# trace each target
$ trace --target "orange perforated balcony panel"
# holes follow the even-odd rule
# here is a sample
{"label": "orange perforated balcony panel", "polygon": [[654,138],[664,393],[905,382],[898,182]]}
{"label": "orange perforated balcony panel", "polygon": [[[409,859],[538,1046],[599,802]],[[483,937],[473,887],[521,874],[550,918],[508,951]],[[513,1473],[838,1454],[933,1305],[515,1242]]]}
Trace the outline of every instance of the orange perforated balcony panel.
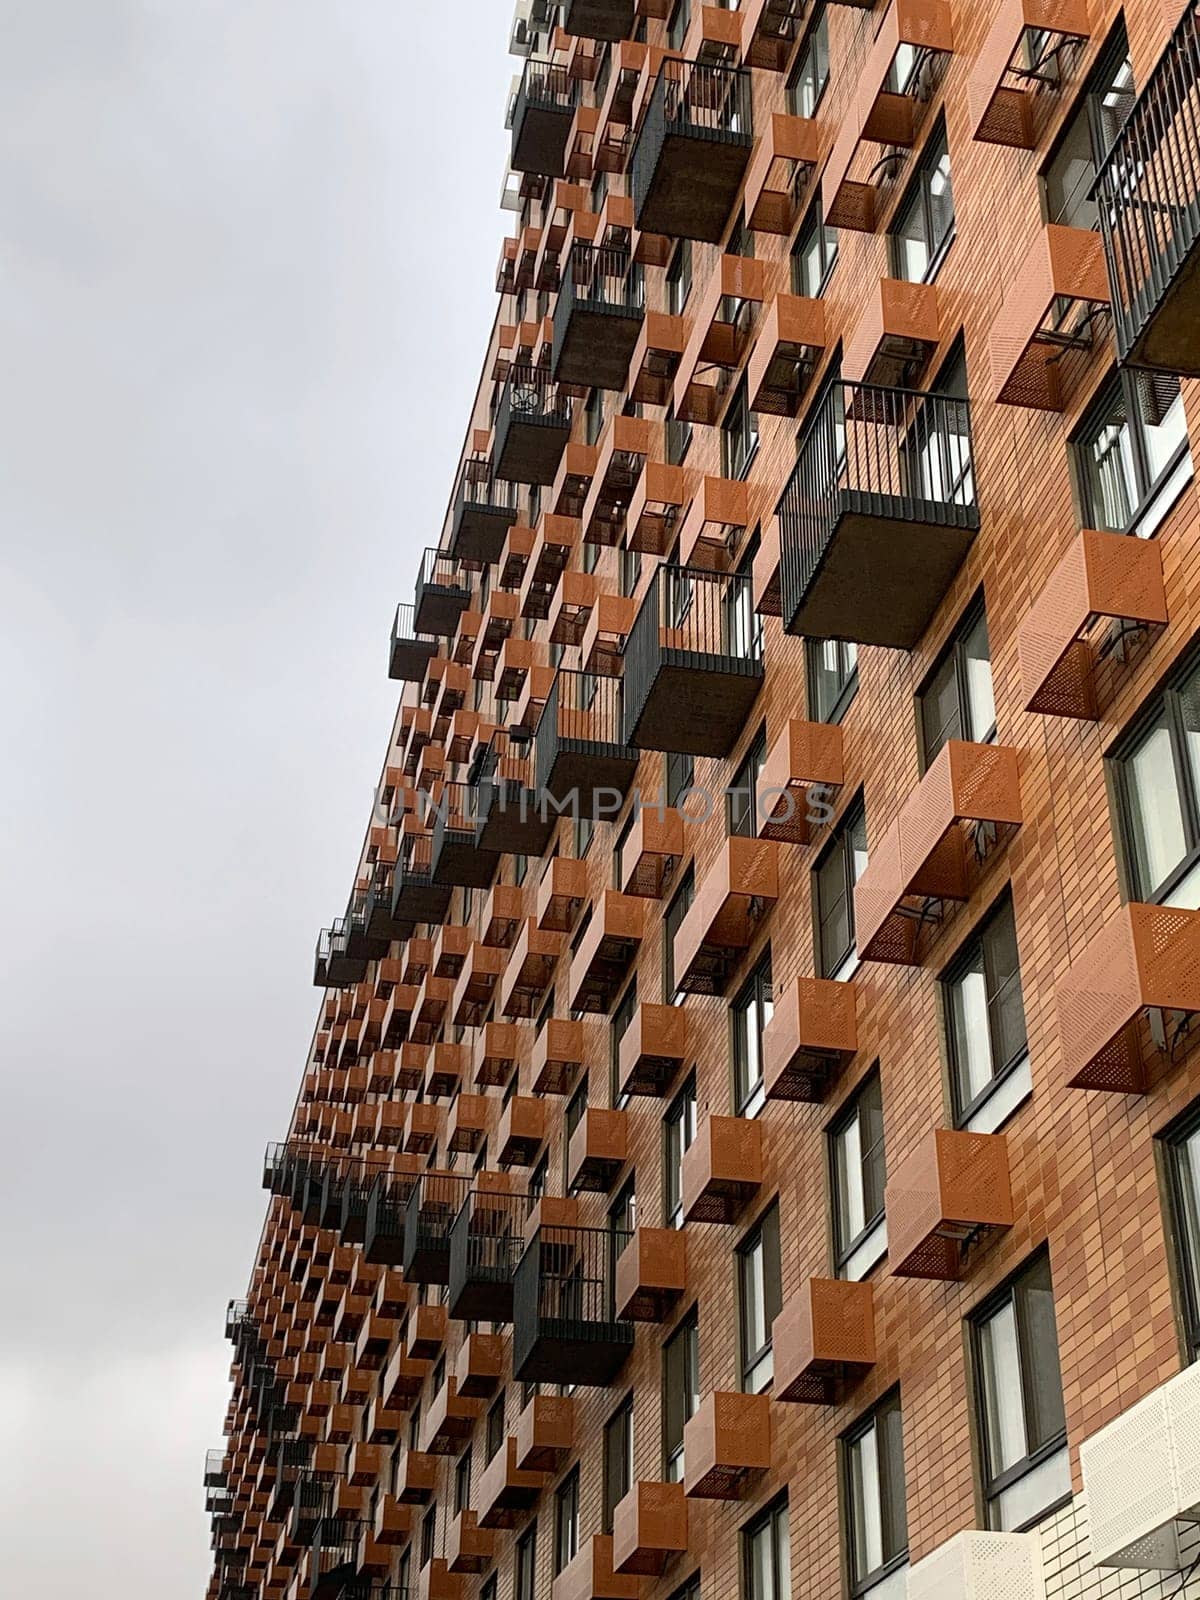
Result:
{"label": "orange perforated balcony panel", "polygon": [[622,1095],[645,1096],[661,1096],[682,1067],[687,1057],[689,1021],[685,1008],[666,1004],[640,1003],[620,1042],[618,1062],[619,1089]]}
{"label": "orange perforated balcony panel", "polygon": [[519,1470],[516,1459],[516,1439],[510,1435],[481,1473],[476,1490],[479,1525],[484,1528],[511,1528],[537,1500],[545,1483],[545,1475],[540,1472]]}
{"label": "orange perforated balcony panel", "polygon": [[502,948],[490,946],[476,941],[457,981],[451,1008],[452,1021],[460,1028],[477,1028],[483,1023],[507,964],[507,954]]}
{"label": "orange perforated balcony panel", "polygon": [[829,1405],[838,1397],[842,1386],[864,1374],[877,1361],[873,1284],[836,1279],[808,1279],[789,1299],[773,1323],[772,1344],[774,1359],[773,1398],[777,1401]]}
{"label": "orange perforated balcony panel", "polygon": [[410,1312],[406,1333],[406,1351],[411,1360],[434,1360],[445,1345],[448,1326],[448,1313],[446,1305],[415,1305]]}
{"label": "orange perforated balcony panel", "polygon": [[769,1400],[766,1395],[709,1391],[684,1427],[684,1490],[688,1499],[735,1500],[741,1498],[754,1479],[772,1465],[772,1437]]}
{"label": "orange perforated balcony panel", "polygon": [[677,986],[686,993],[723,994],[734,970],[751,943],[765,914],[779,897],[778,846],[773,842],[735,836],[726,839],[714,863],[697,886],[695,898],[676,934],[674,951]]}
{"label": "orange perforated balcony panel", "polygon": [[764,1089],[768,1099],[820,1104],[858,1048],[856,993],[854,983],[798,976],[776,996],[773,1014],[762,1035]]}
{"label": "orange perforated balcony panel", "polygon": [[533,1017],[539,1009],[551,982],[562,946],[562,936],[538,929],[535,919],[529,918],[526,922],[513,947],[501,986],[500,1009],[505,1017],[513,1019]]}
{"label": "orange perforated balcony panel", "polygon": [[548,633],[552,643],[566,647],[574,647],[580,643],[600,591],[599,577],[594,573],[569,570],[562,574],[552,596],[548,614]]}
{"label": "orange perforated balcony panel", "polygon": [[405,1543],[411,1535],[413,1526],[413,1507],[400,1501],[393,1495],[387,1492],[380,1494],[376,1503],[372,1526],[373,1534],[378,1543],[391,1547]]}
{"label": "orange perforated balcony panel", "polygon": [[599,440],[597,466],[582,513],[583,538],[589,544],[611,546],[620,543],[624,533],[626,513],[632,492],[647,458],[661,455],[662,423],[651,419],[629,417],[616,413],[609,420]]}
{"label": "orange perforated balcony panel", "polygon": [[609,1535],[595,1535],[585,1540],[575,1558],[554,1578],[551,1589],[551,1600],[640,1600],[642,1582],[637,1576],[617,1574],[613,1562],[613,1537]]}
{"label": "orange perforated balcony panel", "polygon": [[609,1012],[642,941],[645,919],[645,901],[613,890],[605,890],[593,910],[591,920],[578,944],[570,968],[569,993],[571,1010],[587,1012]]}
{"label": "orange perforated balcony panel", "polygon": [[534,1095],[564,1095],[569,1093],[583,1067],[588,1033],[587,1024],[581,1019],[548,1018],[534,1041],[530,1054],[530,1082]]}
{"label": "orange perforated balcony panel", "polygon": [[726,571],[731,568],[739,535],[744,533],[751,520],[750,493],[746,481],[705,475],[699,481],[680,530],[680,562],[685,566],[714,571]]}
{"label": "orange perforated balcony panel", "polygon": [[618,1503],[613,1514],[613,1564],[616,1572],[641,1576],[660,1575],[670,1561],[688,1549],[688,1506],[682,1483],[637,1482]]}
{"label": "orange perforated balcony panel", "polygon": [[447,1147],[451,1152],[473,1154],[478,1150],[486,1135],[489,1124],[488,1101],[486,1095],[459,1091],[450,1109],[447,1125]]}
{"label": "orange perforated balcony panel", "polygon": [[619,857],[619,887],[622,893],[648,899],[661,899],[674,876],[675,870],[684,853],[685,821],[680,811],[662,805],[639,804],[635,807],[629,832],[622,838]]}
{"label": "orange perforated balcony panel", "polygon": [[567,445],[554,482],[548,495],[548,505],[555,514],[577,520],[581,515],[589,487],[595,472],[598,454],[597,446],[573,441]]}
{"label": "orange perforated balcony panel", "polygon": [[488,1398],[495,1392],[503,1372],[504,1351],[503,1340],[500,1334],[474,1331],[467,1334],[462,1343],[455,1361],[454,1374],[460,1394],[475,1399]]}
{"label": "orange perforated balcony panel", "polygon": [[456,1574],[478,1574],[485,1570],[495,1555],[495,1534],[493,1530],[480,1527],[475,1510],[464,1507],[450,1522],[446,1535],[446,1561],[449,1572]]}
{"label": "orange perforated balcony panel", "polygon": [[395,1468],[395,1493],[400,1500],[409,1504],[423,1504],[428,1502],[437,1487],[439,1464],[437,1457],[410,1448],[405,1450]]}
{"label": "orange perforated balcony panel", "polygon": [[799,413],[814,371],[827,342],[826,312],[824,301],[780,292],[770,302],[757,332],[747,365],[747,381],[750,406],[753,410],[775,416],[796,417]]}
{"label": "orange perforated balcony panel", "polygon": [[1056,104],[1056,96],[1047,89],[1056,77],[1069,77],[1069,58],[1064,58],[1064,47],[1079,47],[1091,34],[1087,0],[997,0],[992,20],[967,83],[967,100],[973,139],[1017,149],[1035,149],[1045,118]]}
{"label": "orange perforated balcony panel", "polygon": [[636,615],[636,599],[601,593],[582,636],[580,652],[582,671],[600,677],[616,677],[621,675],[623,665],[621,652]]}
{"label": "orange perforated balcony panel", "polygon": [[431,1099],[448,1099],[458,1091],[468,1070],[468,1053],[465,1045],[440,1042],[434,1046],[425,1081],[425,1093]]}
{"label": "orange perforated balcony panel", "polygon": [[738,366],[751,337],[755,306],[759,308],[766,297],[766,267],[763,261],[742,255],[720,255],[691,319],[689,337],[674,380],[673,402],[676,418],[708,426],[716,422],[728,381],[722,376]]}
{"label": "orange perforated balcony panel", "polygon": [[470,1436],[483,1408],[482,1400],[460,1394],[454,1376],[448,1376],[430,1403],[425,1417],[422,1447],[431,1454],[443,1456],[456,1453]]}
{"label": "orange perforated balcony panel", "polygon": [[790,719],[768,752],[756,784],[758,838],[805,846],[811,842],[815,832],[830,819],[831,805],[845,782],[843,733],[840,725]]}
{"label": "orange perforated balcony panel", "polygon": [[615,1271],[615,1304],[617,1316],[633,1321],[662,1322],[687,1287],[686,1272],[686,1236],[680,1229],[638,1227],[617,1259]]}
{"label": "orange perforated balcony panel", "polygon": [[889,1176],[884,1194],[889,1231],[889,1256],[891,1275],[955,1282],[963,1275],[969,1252],[989,1233],[1013,1226],[1014,1208],[1006,1137],[946,1129],[932,1129]]}
{"label": "orange perforated balcony panel", "polygon": [[479,1088],[502,1087],[509,1081],[520,1062],[524,1059],[529,1045],[529,1030],[524,1024],[508,1022],[491,1022],[485,1024],[479,1035],[474,1056],[474,1083]]}
{"label": "orange perforated balcony panel", "polygon": [[482,941],[486,946],[507,949],[515,941],[524,917],[525,909],[525,894],[523,886],[497,883],[490,890],[485,901],[481,918]]}
{"label": "orange perforated balcony panel", "polygon": [[537,1395],[532,1397],[519,1414],[513,1439],[515,1446],[515,1463],[518,1470],[524,1472],[553,1473],[559,1469],[575,1445],[575,1402],[569,1395]]}
{"label": "orange perforated balcony panel", "polygon": [[543,1100],[521,1095],[514,1095],[505,1106],[498,1125],[496,1138],[497,1160],[502,1168],[532,1166],[546,1138],[547,1108]]}
{"label": "orange perforated balcony panel", "polygon": [[631,360],[629,379],[631,398],[637,403],[664,406],[670,402],[674,377],[687,344],[688,326],[684,316],[647,310]]}
{"label": "orange perforated balcony panel", "polygon": [[630,551],[662,557],[667,555],[672,545],[685,507],[690,501],[692,475],[682,467],[652,460],[647,462],[630,500],[626,520],[626,546]]}
{"label": "orange perforated balcony panel", "polygon": [[416,1600],[466,1600],[466,1582],[462,1575],[451,1572],[445,1557],[433,1557],[419,1571],[416,1588]]}
{"label": "orange perforated balcony panel", "polygon": [[767,119],[747,172],[744,203],[747,225],[755,231],[788,236],[797,220],[808,180],[820,160],[821,140],[819,124],[813,119],[777,112]]}
{"label": "orange perforated balcony panel", "polygon": [[[914,388],[940,340],[940,312],[937,285],[885,278],[878,281],[857,313],[843,356],[842,376],[849,381],[892,388]],[[860,405],[870,404],[869,396],[858,396]]]}
{"label": "orange perforated balcony panel", "polygon": [[411,1154],[428,1154],[435,1146],[441,1130],[443,1114],[438,1106],[417,1102],[411,1104],[405,1141],[405,1152]]}
{"label": "orange perforated balcony panel", "polygon": [[1098,232],[1048,223],[1006,289],[1005,298],[989,337],[993,396],[999,403],[1061,413],[1071,400],[1078,369],[1090,353],[1094,340],[1093,328],[1096,311],[1110,305],[1110,291],[1102,240]]}
{"label": "orange perforated balcony panel", "polygon": [[567,1186],[570,1192],[608,1193],[628,1157],[628,1114],[625,1110],[590,1107],[585,1110],[570,1137],[567,1156]]}
{"label": "orange perforated balcony panel", "polygon": [[568,932],[573,927],[588,893],[587,862],[558,854],[550,861],[537,887],[535,912],[539,930],[555,932]]}
{"label": "orange perforated balcony panel", "polygon": [[710,1115],[700,1124],[695,1138],[683,1156],[681,1180],[683,1211],[687,1222],[730,1224],[757,1191],[763,1181],[763,1124],[747,1118]]}

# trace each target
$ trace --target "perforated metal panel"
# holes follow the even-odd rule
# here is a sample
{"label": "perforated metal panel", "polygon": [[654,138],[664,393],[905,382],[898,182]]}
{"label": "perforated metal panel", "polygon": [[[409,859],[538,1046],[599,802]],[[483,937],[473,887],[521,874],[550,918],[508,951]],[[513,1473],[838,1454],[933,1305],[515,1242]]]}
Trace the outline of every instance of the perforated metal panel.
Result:
{"label": "perforated metal panel", "polygon": [[948,1541],[908,1570],[908,1600],[1045,1600],[1046,1592],[1040,1542],[1036,1535],[967,1531]]}
{"label": "perforated metal panel", "polygon": [[1175,1569],[1180,1561],[1174,1520],[1179,1510],[1172,1454],[1167,1385],[1151,1394],[1081,1446],[1080,1457],[1089,1504],[1092,1551],[1098,1565]]}

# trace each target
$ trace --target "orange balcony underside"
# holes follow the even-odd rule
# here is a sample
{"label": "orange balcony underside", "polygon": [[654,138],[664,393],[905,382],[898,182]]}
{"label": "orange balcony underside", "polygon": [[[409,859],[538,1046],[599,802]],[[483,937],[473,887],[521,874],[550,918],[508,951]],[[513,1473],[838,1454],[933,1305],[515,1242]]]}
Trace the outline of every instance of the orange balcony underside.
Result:
{"label": "orange balcony underside", "polygon": [[684,1488],[688,1499],[735,1500],[741,1498],[749,1482],[772,1465],[772,1434],[769,1396],[717,1391],[708,1393],[684,1428]]}
{"label": "orange balcony underside", "polygon": [[1006,1137],[945,1129],[932,1129],[888,1178],[884,1195],[889,1231],[889,1257],[892,1275],[956,1282],[964,1270],[967,1249],[988,1233],[1013,1226],[1014,1210]]}
{"label": "orange balcony underside", "polygon": [[1086,351],[1092,343],[1095,314],[1110,305],[1110,290],[1101,236],[1089,230],[1050,224],[1044,228],[1007,291],[990,336],[990,360],[994,398],[1000,403],[1053,412],[1064,411],[1071,395],[1071,351]]}
{"label": "orange balcony underside", "polygon": [[818,360],[827,343],[825,302],[782,292],[772,299],[757,333],[747,366],[747,383],[752,409],[771,415],[793,417],[798,415]]}
{"label": "orange balcony underside", "polygon": [[773,1323],[774,1379],[772,1393],[776,1401],[816,1404],[830,1404],[837,1398],[839,1386],[860,1376],[877,1361],[873,1284],[836,1279],[808,1279],[788,1301]]}
{"label": "orange balcony underside", "polygon": [[[1063,58],[1064,47],[1079,46],[1092,33],[1086,0],[998,0],[992,24],[981,46],[966,87],[973,139],[1017,149],[1035,149],[1040,133],[1039,106],[1053,106],[1056,97],[1046,93],[1037,78],[1053,70],[1066,81],[1071,63]],[[1045,66],[1038,68],[1031,51],[1041,35],[1044,49],[1050,52]]]}

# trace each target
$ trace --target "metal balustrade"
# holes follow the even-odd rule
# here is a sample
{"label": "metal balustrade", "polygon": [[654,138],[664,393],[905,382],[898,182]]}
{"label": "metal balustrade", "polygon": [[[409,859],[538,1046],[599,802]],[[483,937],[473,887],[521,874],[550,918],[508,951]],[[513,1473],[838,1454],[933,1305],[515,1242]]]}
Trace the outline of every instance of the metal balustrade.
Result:
{"label": "metal balustrade", "polygon": [[522,1381],[604,1386],[613,1381],[634,1346],[633,1324],[616,1320],[614,1304],[614,1264],[631,1236],[626,1230],[544,1226],[537,1229],[514,1273],[513,1326],[513,1373]]}
{"label": "metal balustrade", "polygon": [[663,62],[648,101],[631,157],[631,185],[637,227],[643,231],[719,243],[747,169],[754,140],[751,77],[744,68],[669,58]]}

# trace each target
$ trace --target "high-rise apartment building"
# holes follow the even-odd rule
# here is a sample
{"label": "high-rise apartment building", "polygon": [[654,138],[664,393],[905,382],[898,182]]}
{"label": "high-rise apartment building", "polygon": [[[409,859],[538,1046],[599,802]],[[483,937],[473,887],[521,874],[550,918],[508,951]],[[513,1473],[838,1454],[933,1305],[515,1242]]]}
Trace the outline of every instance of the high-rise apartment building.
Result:
{"label": "high-rise apartment building", "polygon": [[1200,4],[1195,0],[751,0],[723,8],[685,0],[520,0],[497,310],[456,483],[391,639],[391,675],[403,688],[348,906],[318,945],[319,1022],[285,1139],[267,1152],[268,1214],[249,1290],[228,1312],[235,1359],[226,1441],[207,1467],[216,1561],[209,1600],[897,1600],[1084,1600],[1200,1594],[1200,1052],[1200,520],[1192,452],[1200,410]]}

